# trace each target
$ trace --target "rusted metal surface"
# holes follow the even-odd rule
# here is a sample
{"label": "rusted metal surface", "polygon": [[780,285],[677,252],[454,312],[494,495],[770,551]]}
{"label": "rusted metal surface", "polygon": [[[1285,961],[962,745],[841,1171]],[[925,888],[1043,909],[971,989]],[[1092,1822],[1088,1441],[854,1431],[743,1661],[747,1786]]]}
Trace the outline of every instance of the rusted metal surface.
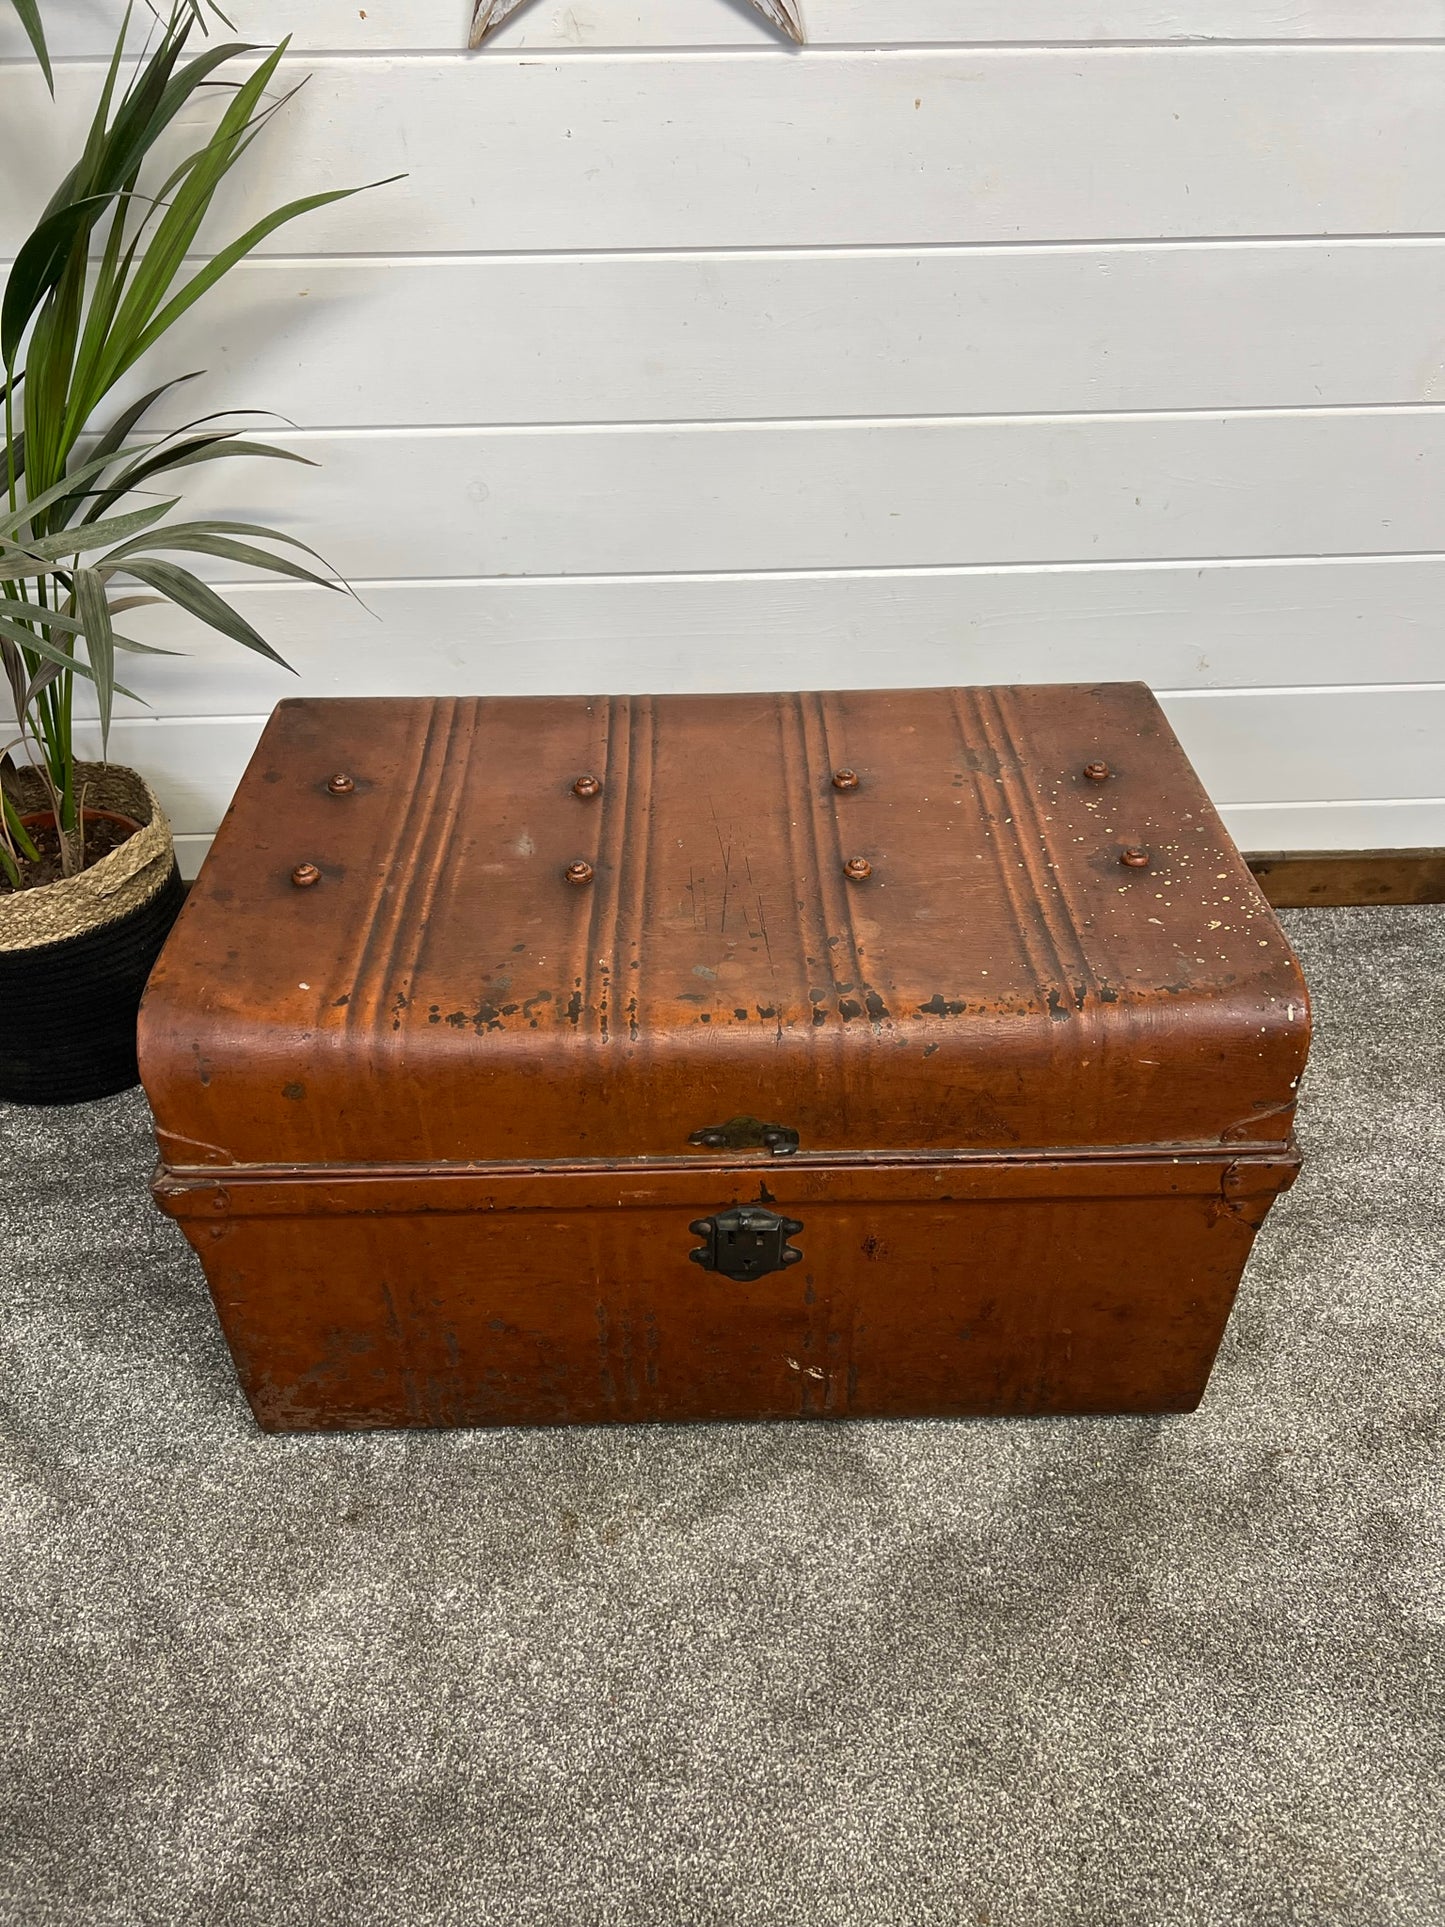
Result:
{"label": "rusted metal surface", "polygon": [[[1145,688],[1110,686],[781,696],[294,702],[277,710],[152,982],[142,1019],[142,1063],[165,1163],[156,1195],[198,1245],[257,1415],[276,1427],[866,1413],[1184,1409],[1200,1396],[1255,1226],[1296,1169],[1292,1112],[1309,1038],[1308,1000],[1293,953]],[[803,1260],[756,1281],[699,1276],[689,1224],[746,1206],[801,1219]],[[302,850],[328,886],[303,907],[285,880]],[[357,784],[343,811],[325,793],[339,751]],[[596,771],[599,792],[578,812],[575,771]],[[1112,777],[1102,789],[1085,770],[1103,751]]]}
{"label": "rusted metal surface", "polygon": [[[280,705],[152,981],[142,1022],[146,1066],[172,1163],[668,1156],[717,1118],[755,1114],[785,1119],[810,1151],[1220,1142],[1239,1123],[1270,1113],[1257,1135],[1282,1142],[1308,1030],[1304,987],[1286,940],[1146,690],[1121,687],[793,696],[312,701]],[[1116,778],[1102,789],[1082,778],[1079,741],[1108,746]],[[358,787],[342,809],[323,790],[341,750]],[[567,793],[576,770],[594,768],[607,787],[586,811]],[[286,881],[299,860],[322,869],[326,886],[306,901]],[[856,855],[874,865],[868,887],[849,888],[842,865]],[[839,796],[829,779],[838,766],[860,771],[861,789]],[[591,889],[568,889],[563,873],[577,860],[593,866]],[[1120,850],[1151,849],[1151,870],[1128,871]]]}
{"label": "rusted metal surface", "polygon": [[[420,1425],[1190,1410],[1201,1396],[1255,1230],[1298,1162],[1285,1152],[1264,1156],[858,1161],[814,1159],[621,1173],[609,1167],[369,1172],[257,1171],[229,1181],[222,1223],[205,1202],[215,1178],[162,1176],[157,1193],[200,1251],[243,1384],[261,1424],[275,1430]],[[750,1283],[699,1271],[692,1257],[696,1214],[754,1205],[800,1222],[801,1262]]]}

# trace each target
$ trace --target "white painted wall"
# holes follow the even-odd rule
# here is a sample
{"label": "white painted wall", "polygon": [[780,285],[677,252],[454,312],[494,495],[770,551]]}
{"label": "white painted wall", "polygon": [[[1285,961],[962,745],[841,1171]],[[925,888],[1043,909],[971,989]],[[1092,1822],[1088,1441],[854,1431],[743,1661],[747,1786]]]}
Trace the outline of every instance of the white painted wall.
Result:
{"label": "white painted wall", "polygon": [[[233,0],[237,27],[259,40],[293,28],[313,80],[263,143],[230,218],[305,189],[407,171],[407,181],[311,217],[234,276],[148,375],[205,366],[166,422],[226,405],[267,405],[289,416],[316,473],[252,464],[197,475],[193,500],[293,528],[347,571],[367,604],[271,583],[234,591],[300,673],[293,679],[166,614],[147,633],[190,654],[126,667],[151,704],[117,724],[112,751],[156,776],[194,865],[272,704],[281,694],[773,687],[1142,676],[1155,686],[1241,843],[1252,850],[1445,843],[1445,0],[803,0],[813,47],[787,52],[741,0],[535,0],[482,55],[462,54],[467,0]],[[113,0],[49,0],[60,101],[50,105],[7,17],[0,18],[0,255],[12,249],[63,166],[95,91]]]}

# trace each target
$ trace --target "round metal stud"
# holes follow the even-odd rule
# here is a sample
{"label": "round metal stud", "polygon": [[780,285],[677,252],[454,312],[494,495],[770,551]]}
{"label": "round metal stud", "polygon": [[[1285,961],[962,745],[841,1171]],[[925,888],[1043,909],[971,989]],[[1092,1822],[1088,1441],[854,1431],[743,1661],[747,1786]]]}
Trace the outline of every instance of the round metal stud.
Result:
{"label": "round metal stud", "polygon": [[832,787],[841,792],[848,792],[860,788],[860,779],[856,771],[849,768],[841,768],[834,772],[832,778]]}
{"label": "round metal stud", "polygon": [[1140,847],[1130,847],[1123,850],[1120,860],[1125,867],[1136,869],[1146,869],[1150,866],[1151,858],[1150,852]]}
{"label": "round metal stud", "polygon": [[344,795],[352,793],[355,788],[355,780],[347,773],[338,773],[331,776],[327,784],[328,791],[334,795]]}
{"label": "round metal stud", "polygon": [[573,793],[581,799],[588,800],[597,796],[601,791],[603,786],[601,780],[593,774],[585,774],[578,777],[572,786]]}
{"label": "round metal stud", "polygon": [[1102,761],[1092,761],[1083,768],[1083,774],[1087,780],[1096,783],[1102,783],[1108,780],[1112,773],[1109,765]]}
{"label": "round metal stud", "polygon": [[584,886],[591,883],[594,877],[594,870],[592,864],[580,859],[568,865],[564,873],[567,882],[575,886]]}
{"label": "round metal stud", "polygon": [[872,876],[872,864],[864,857],[854,857],[847,860],[843,867],[845,876],[851,881],[858,882],[865,881]]}
{"label": "round metal stud", "polygon": [[300,888],[314,887],[321,879],[321,871],[314,863],[304,862],[294,868],[291,874],[291,880],[294,886]]}

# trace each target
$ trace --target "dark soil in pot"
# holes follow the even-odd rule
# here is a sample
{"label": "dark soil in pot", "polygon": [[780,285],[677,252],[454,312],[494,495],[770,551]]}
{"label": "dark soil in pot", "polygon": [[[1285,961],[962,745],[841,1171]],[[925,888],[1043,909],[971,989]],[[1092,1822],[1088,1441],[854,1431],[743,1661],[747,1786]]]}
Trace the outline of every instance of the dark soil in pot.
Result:
{"label": "dark soil in pot", "polygon": [[[184,899],[169,828],[149,788],[131,771],[99,765],[86,769],[87,793],[96,805],[86,810],[86,868],[71,878],[55,876],[28,889],[0,891],[0,1100],[36,1104],[72,1103],[110,1095],[136,1083],[135,1019],[144,985]],[[25,815],[39,818],[32,835],[42,849],[41,871],[60,865],[53,821],[24,771],[6,781]]]}
{"label": "dark soil in pot", "polygon": [[[38,852],[35,862],[18,855],[22,890],[60,881],[64,875],[61,853],[61,840],[52,811],[26,814],[21,820]],[[120,812],[86,810],[83,815],[84,867],[90,867],[138,832],[142,825]],[[0,891],[15,891],[8,878],[0,873]]]}

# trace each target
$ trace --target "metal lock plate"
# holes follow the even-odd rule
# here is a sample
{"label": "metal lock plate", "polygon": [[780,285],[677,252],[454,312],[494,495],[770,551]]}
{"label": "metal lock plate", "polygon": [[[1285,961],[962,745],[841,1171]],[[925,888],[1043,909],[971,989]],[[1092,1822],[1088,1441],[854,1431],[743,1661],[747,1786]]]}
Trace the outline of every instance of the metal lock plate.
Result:
{"label": "metal lock plate", "polygon": [[804,1230],[803,1222],[780,1216],[756,1206],[740,1206],[714,1216],[694,1221],[689,1227],[693,1234],[707,1241],[689,1254],[691,1261],[702,1268],[739,1281],[751,1281],[802,1262],[804,1254],[786,1241]]}

